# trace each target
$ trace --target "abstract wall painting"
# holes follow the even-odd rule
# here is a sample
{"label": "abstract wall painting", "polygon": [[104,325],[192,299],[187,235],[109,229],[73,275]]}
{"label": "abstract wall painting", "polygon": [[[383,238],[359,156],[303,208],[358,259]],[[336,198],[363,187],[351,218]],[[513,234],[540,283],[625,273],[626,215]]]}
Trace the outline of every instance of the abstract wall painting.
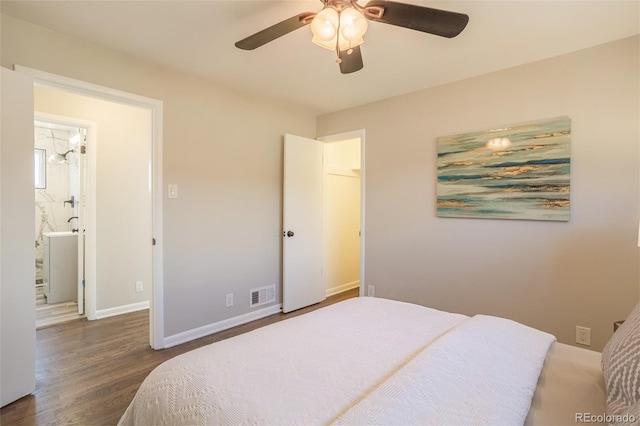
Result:
{"label": "abstract wall painting", "polygon": [[570,154],[571,122],[569,117],[560,117],[530,124],[442,137],[438,138],[437,216],[442,217],[568,221],[570,216]]}

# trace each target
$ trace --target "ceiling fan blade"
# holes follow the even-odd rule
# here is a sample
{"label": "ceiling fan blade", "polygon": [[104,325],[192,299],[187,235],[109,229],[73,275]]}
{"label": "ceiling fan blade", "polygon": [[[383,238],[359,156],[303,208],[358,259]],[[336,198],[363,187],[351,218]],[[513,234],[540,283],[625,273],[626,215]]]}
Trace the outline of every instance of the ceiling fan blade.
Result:
{"label": "ceiling fan blade", "polygon": [[414,5],[382,0],[371,0],[364,8],[384,9],[381,17],[374,14],[366,14],[370,20],[411,29],[444,37],[452,38],[458,35],[466,26],[469,19],[468,15],[459,13],[425,7]]}
{"label": "ceiling fan blade", "polygon": [[235,46],[244,50],[253,50],[263,45],[302,27],[308,25],[316,14],[315,12],[305,12],[278,23],[235,43]]}
{"label": "ceiling fan blade", "polygon": [[339,58],[341,59],[340,66],[340,70],[342,74],[347,74],[352,73],[358,71],[363,68],[363,62],[361,53],[360,46],[357,46],[353,48],[352,47],[350,55],[347,50],[341,51],[339,53]]}

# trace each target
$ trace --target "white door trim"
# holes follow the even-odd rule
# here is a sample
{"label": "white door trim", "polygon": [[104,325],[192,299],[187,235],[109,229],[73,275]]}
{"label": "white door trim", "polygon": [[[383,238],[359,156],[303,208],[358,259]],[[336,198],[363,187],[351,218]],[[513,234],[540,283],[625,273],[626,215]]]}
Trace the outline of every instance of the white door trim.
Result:
{"label": "white door trim", "polygon": [[113,102],[145,108],[151,110],[152,120],[152,158],[151,162],[152,186],[152,230],[155,243],[152,250],[153,275],[152,290],[152,296],[150,304],[150,344],[153,349],[160,349],[164,347],[163,279],[163,241],[162,234],[163,190],[162,184],[163,106],[162,101],[114,89],[46,72],[14,64],[14,70],[23,74],[33,77],[36,86],[49,87],[75,94],[87,96]]}
{"label": "white door trim", "polygon": [[365,129],[361,129],[343,133],[325,136],[316,139],[323,142],[334,142],[347,139],[360,138],[361,144],[360,150],[361,172],[360,178],[361,180],[361,192],[360,225],[361,229],[360,244],[360,285],[359,296],[366,296],[365,285],[365,185],[366,181],[365,152]]}

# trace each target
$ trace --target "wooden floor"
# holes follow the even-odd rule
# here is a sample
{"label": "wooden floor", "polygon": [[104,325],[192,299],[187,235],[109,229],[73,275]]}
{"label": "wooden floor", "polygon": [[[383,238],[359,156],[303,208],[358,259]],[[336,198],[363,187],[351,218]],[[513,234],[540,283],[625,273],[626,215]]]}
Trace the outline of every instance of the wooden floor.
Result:
{"label": "wooden floor", "polygon": [[287,314],[277,314],[240,326],[171,348],[155,351],[149,347],[149,331],[148,310],[94,321],[79,320],[53,326],[37,331],[36,389],[34,393],[0,409],[0,424],[4,426],[13,425],[116,425],[143,380],[151,370],[164,361],[187,351],[320,308],[358,295],[357,288],[326,299],[322,303]]}

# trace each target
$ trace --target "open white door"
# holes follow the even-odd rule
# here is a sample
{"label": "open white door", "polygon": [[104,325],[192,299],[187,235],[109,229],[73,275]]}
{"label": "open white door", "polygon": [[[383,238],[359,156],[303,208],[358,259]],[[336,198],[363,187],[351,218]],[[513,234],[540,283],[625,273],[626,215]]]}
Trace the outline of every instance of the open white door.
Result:
{"label": "open white door", "polygon": [[80,137],[79,147],[77,149],[79,180],[79,196],[77,213],[78,235],[78,273],[77,294],[78,314],[83,316],[85,309],[85,298],[84,294],[85,282],[85,227],[86,189],[86,129],[79,129]]}
{"label": "open white door", "polygon": [[322,301],[325,297],[325,291],[322,280],[322,271],[323,255],[322,251],[323,171],[323,142],[287,134],[284,141],[283,223],[283,312],[290,312]]}
{"label": "open white door", "polygon": [[25,75],[0,67],[1,118],[0,153],[0,229],[0,316],[0,406],[4,406],[32,392],[36,386],[35,369],[36,353],[34,231],[35,214],[34,209],[33,79]]}

